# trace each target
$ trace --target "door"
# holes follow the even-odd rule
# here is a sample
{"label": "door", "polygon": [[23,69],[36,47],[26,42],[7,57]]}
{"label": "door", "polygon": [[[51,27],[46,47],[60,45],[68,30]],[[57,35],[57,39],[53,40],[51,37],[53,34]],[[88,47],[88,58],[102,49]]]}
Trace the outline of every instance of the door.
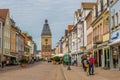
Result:
{"label": "door", "polygon": [[110,68],[110,64],[109,55],[109,49],[107,47],[104,51],[105,55],[105,66],[106,68]]}
{"label": "door", "polygon": [[102,64],[102,58],[101,60],[102,53],[102,49],[100,49],[99,52],[99,64],[100,68]]}
{"label": "door", "polygon": [[118,57],[119,51],[118,50],[118,46],[114,46],[113,49],[113,68],[118,68]]}

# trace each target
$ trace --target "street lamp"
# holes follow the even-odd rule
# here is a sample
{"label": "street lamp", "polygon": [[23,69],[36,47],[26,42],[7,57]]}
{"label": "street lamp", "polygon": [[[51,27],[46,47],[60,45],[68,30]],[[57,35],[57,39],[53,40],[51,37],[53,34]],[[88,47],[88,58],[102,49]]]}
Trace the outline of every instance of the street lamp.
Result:
{"label": "street lamp", "polygon": [[67,40],[68,48],[68,65],[67,70],[71,70],[70,65],[70,57],[69,52],[70,54],[69,45],[69,35],[68,38],[68,42]]}

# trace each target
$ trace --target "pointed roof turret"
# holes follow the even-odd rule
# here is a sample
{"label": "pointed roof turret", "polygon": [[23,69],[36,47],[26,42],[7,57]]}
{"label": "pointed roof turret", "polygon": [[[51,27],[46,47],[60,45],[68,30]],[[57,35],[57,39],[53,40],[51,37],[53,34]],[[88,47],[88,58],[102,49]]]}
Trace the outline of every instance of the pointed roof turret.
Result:
{"label": "pointed roof turret", "polygon": [[45,24],[44,24],[41,36],[46,35],[52,35],[51,32],[48,22],[47,18],[45,21]]}

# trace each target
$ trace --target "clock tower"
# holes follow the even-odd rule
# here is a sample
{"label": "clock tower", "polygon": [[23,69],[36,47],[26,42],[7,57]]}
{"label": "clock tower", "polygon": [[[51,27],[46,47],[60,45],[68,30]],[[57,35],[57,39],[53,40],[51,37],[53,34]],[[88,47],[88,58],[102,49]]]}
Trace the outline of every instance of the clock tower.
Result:
{"label": "clock tower", "polygon": [[52,36],[50,28],[48,22],[47,18],[45,21],[45,25],[44,23],[41,35],[41,46],[42,58],[47,59],[47,58],[51,58],[52,50]]}

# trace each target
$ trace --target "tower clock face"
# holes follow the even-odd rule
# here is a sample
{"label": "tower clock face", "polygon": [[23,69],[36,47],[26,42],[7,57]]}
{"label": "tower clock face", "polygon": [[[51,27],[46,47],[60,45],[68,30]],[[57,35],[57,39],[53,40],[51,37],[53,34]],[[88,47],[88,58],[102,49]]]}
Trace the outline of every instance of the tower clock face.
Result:
{"label": "tower clock face", "polygon": [[48,44],[48,39],[45,39],[45,43]]}
{"label": "tower clock face", "polygon": [[45,39],[45,42],[49,41],[47,40],[49,39]]}

